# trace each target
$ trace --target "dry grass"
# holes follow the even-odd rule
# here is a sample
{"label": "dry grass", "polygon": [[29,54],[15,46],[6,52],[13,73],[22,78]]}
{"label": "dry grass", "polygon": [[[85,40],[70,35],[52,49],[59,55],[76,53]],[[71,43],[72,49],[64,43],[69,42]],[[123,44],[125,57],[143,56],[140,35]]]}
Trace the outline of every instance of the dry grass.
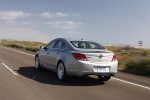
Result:
{"label": "dry grass", "polygon": [[46,45],[43,43],[39,42],[25,41],[18,41],[6,40],[2,40],[0,43],[0,45],[6,46],[10,47],[17,48],[30,51],[35,52],[39,50],[41,45]]}
{"label": "dry grass", "polygon": [[106,46],[107,49],[113,51],[117,56],[117,57],[119,64],[119,70],[121,70],[136,74],[140,75],[149,76],[150,78],[150,49],[140,49],[127,46],[122,47],[112,46],[114,47],[110,46]]}

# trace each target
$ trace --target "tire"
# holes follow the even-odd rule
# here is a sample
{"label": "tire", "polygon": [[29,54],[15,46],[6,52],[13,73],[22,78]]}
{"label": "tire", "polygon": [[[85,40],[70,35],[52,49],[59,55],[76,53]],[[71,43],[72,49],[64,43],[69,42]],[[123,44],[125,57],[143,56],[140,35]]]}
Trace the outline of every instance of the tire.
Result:
{"label": "tire", "polygon": [[57,75],[59,80],[62,81],[66,80],[67,77],[65,67],[63,63],[64,62],[59,62],[58,66],[57,67]]}
{"label": "tire", "polygon": [[36,56],[35,61],[35,67],[38,71],[41,67],[40,66],[40,61],[38,56]]}
{"label": "tire", "polygon": [[104,81],[108,81],[111,77],[112,76],[108,76],[98,75],[99,80]]}

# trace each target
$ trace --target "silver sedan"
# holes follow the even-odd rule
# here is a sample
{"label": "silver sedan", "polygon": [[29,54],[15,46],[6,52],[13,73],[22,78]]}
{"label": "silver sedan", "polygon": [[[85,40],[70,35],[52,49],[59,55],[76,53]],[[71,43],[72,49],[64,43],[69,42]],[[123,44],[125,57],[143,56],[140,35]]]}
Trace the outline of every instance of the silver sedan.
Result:
{"label": "silver sedan", "polygon": [[102,46],[98,43],[95,42],[82,39],[74,39],[62,38],[58,38],[53,40],[45,46],[41,46],[41,50],[38,51],[35,56],[35,68],[37,69],[41,69],[39,68],[43,67],[52,71],[56,72],[58,76],[58,79],[62,81],[66,79],[68,75],[69,76],[80,76],[97,75],[100,80],[105,81],[109,80],[109,79],[117,73],[118,63],[116,56],[114,53],[108,50]]}

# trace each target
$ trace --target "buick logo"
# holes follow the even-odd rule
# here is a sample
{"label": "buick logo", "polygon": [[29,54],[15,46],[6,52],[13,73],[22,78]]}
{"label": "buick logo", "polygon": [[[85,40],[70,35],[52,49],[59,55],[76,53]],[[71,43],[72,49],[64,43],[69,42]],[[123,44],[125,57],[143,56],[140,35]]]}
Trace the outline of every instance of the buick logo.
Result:
{"label": "buick logo", "polygon": [[99,58],[102,58],[103,56],[104,55],[100,54]]}

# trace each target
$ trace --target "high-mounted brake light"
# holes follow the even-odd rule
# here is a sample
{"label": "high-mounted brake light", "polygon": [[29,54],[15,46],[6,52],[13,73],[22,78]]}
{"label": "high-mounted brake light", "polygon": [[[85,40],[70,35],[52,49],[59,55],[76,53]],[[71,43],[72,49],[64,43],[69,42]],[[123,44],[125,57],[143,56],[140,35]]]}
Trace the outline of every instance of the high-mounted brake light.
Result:
{"label": "high-mounted brake light", "polygon": [[117,60],[117,56],[115,54],[112,59],[112,61],[116,61]]}
{"label": "high-mounted brake light", "polygon": [[79,53],[72,53],[72,54],[77,60],[88,61],[87,57],[83,54]]}

